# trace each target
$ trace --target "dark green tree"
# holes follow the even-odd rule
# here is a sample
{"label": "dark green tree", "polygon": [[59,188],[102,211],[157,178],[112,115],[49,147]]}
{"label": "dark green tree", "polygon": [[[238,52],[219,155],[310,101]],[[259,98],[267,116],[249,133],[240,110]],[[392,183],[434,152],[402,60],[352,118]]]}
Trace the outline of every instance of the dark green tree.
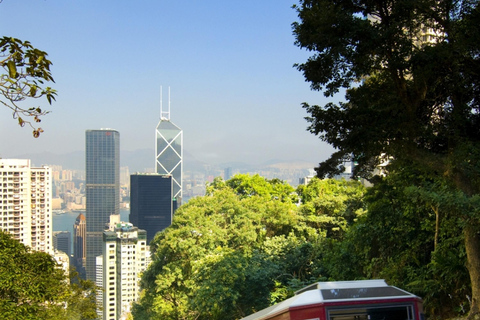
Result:
{"label": "dark green tree", "polygon": [[0,311],[3,319],[46,319],[55,318],[55,315],[60,313],[65,306],[63,302],[68,293],[68,287],[63,270],[58,268],[54,259],[49,254],[38,252],[32,252],[25,246],[4,232],[0,231]]}
{"label": "dark green tree", "polygon": [[[302,0],[296,7],[300,21],[293,24],[297,46],[314,53],[307,61],[296,66],[315,90],[324,90],[325,96],[330,97],[346,88],[345,102],[336,103],[330,102],[323,106],[303,104],[308,113],[309,130],[336,148],[336,152],[316,169],[319,177],[336,173],[344,160],[355,160],[358,164],[354,174],[368,178],[380,163],[394,159],[407,163],[411,162],[427,174],[443,176],[447,184],[471,198],[480,197],[480,27],[480,10],[478,1],[428,0],[371,1],[365,0]],[[471,316],[480,313],[480,218],[477,208],[471,207],[457,214],[462,223],[472,293]]]}
{"label": "dark green tree", "polygon": [[458,220],[459,211],[472,210],[467,207],[479,205],[469,202],[473,199],[450,187],[440,178],[423,175],[421,170],[416,170],[411,166],[401,166],[391,170],[389,175],[376,182],[375,186],[369,189],[365,200],[368,205],[368,213],[351,229],[349,241],[353,242],[355,250],[359,255],[358,260],[362,262],[364,274],[370,278],[374,277],[387,279],[390,283],[414,292],[424,299],[426,313],[433,317],[463,314],[468,310],[469,280],[466,264],[466,257],[462,222]]}
{"label": "dark green tree", "polygon": [[50,87],[45,86],[45,82],[54,82],[50,69],[51,61],[47,59],[47,53],[43,51],[33,47],[29,41],[24,41],[10,37],[2,37],[0,40],[0,65],[4,71],[0,75],[0,93],[3,97],[0,101],[0,103],[12,110],[13,118],[18,120],[18,124],[22,127],[28,124],[33,130],[33,136],[38,137],[43,131],[41,127],[36,127],[36,123],[41,122],[41,117],[49,112],[38,106],[27,106],[25,101],[29,98],[37,98],[45,97],[50,105],[55,99],[56,91]]}
{"label": "dark green tree", "polygon": [[0,231],[0,313],[3,320],[18,320],[41,319],[50,320],[61,319],[82,320],[97,319],[95,298],[96,288],[92,282],[79,280],[71,284],[64,270],[59,267],[53,257],[46,253],[33,251],[13,238],[10,234]]}

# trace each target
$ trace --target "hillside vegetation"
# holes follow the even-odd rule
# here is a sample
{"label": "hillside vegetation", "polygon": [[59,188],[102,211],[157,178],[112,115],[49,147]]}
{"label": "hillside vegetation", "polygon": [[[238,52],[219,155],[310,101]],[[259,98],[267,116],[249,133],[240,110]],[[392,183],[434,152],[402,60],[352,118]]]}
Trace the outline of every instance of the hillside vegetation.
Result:
{"label": "hillside vegetation", "polygon": [[[295,290],[317,281],[383,278],[389,283],[410,291],[424,298],[426,310],[431,317],[462,315],[468,311],[469,278],[465,265],[465,253],[462,236],[457,232],[459,222],[449,219],[448,210],[459,209],[461,205],[445,187],[424,180],[413,173],[400,172],[380,181],[368,190],[356,181],[320,180],[315,178],[306,186],[300,186],[296,189],[279,180],[269,180],[256,175],[238,175],[227,181],[218,178],[208,186],[206,195],[191,200],[177,210],[172,225],[157,235],[152,242],[153,262],[142,278],[143,296],[133,309],[134,319],[237,319],[293,296]],[[419,193],[415,186],[416,182],[429,186],[428,192]]]}

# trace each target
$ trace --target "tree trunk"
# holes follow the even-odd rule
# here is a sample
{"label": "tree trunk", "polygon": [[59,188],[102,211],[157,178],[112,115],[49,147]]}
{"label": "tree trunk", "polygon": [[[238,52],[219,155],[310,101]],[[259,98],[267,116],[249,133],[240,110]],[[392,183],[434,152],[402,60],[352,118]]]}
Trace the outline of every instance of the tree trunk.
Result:
{"label": "tree trunk", "polygon": [[467,266],[469,273],[471,281],[471,286],[472,292],[470,313],[469,314],[468,319],[473,319],[475,316],[480,314],[480,234],[478,226],[475,224],[470,224],[466,226],[464,231],[465,235],[465,245],[467,257]]}

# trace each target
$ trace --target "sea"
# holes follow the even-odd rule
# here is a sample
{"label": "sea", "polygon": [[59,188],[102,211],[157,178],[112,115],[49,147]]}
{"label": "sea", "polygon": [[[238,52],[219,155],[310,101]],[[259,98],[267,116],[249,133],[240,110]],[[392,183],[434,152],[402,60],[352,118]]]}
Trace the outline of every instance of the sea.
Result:
{"label": "sea", "polygon": [[[64,213],[53,213],[53,231],[69,231],[71,236],[71,243],[73,249],[73,226],[77,217],[81,212],[79,211],[68,211]],[[121,221],[129,222],[129,216],[130,210],[126,209],[121,209],[120,212]],[[84,210],[82,213],[85,215]]]}

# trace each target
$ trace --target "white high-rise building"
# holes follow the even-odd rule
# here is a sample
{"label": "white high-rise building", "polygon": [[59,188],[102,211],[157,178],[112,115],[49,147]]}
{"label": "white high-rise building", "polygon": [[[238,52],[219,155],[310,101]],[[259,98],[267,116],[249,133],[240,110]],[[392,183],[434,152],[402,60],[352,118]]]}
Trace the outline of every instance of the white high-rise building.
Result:
{"label": "white high-rise building", "polygon": [[[103,256],[97,256],[96,259],[96,279],[95,284],[99,287],[103,288]],[[98,319],[103,319],[103,290],[97,290],[97,311]]]}
{"label": "white high-rise building", "polygon": [[0,229],[13,235],[13,237],[34,250],[53,254],[52,224],[52,175],[51,170],[48,166],[38,167],[31,167],[30,160],[24,159],[0,159]]}
{"label": "white high-rise building", "polygon": [[131,223],[123,222],[119,222],[119,215],[112,215],[110,222],[109,229],[103,233],[103,256],[102,260],[103,270],[102,280],[103,294],[103,320],[112,320],[125,319],[128,314],[131,310],[132,302],[138,300],[140,287],[139,288],[140,274],[148,267],[149,256],[147,242],[146,231],[133,226]]}

